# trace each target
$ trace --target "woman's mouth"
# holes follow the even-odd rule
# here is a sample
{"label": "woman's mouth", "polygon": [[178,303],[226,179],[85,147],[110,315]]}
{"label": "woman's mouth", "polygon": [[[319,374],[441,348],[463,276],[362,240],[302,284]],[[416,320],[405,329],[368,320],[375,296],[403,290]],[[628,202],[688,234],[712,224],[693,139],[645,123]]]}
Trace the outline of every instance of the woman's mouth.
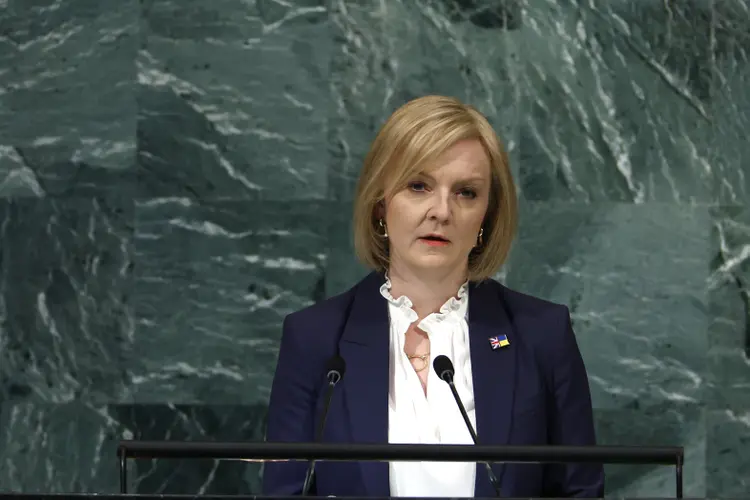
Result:
{"label": "woman's mouth", "polygon": [[437,235],[430,235],[419,238],[421,242],[431,246],[443,246],[447,245],[451,242],[444,237]]}

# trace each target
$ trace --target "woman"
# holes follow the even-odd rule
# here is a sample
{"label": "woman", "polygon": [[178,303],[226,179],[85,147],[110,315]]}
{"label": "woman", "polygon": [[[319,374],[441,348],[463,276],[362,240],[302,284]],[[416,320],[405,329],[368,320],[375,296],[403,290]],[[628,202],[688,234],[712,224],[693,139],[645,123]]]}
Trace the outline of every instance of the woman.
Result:
{"label": "woman", "polygon": [[[374,271],[348,291],[288,316],[284,322],[280,353],[270,399],[267,441],[313,442],[320,413],[327,361],[338,351],[346,363],[346,375],[334,391],[324,435],[324,442],[355,443],[418,443],[469,444],[473,442],[447,384],[436,375],[431,361],[443,354],[454,362],[456,387],[482,444],[543,445],[594,445],[595,437],[587,375],[573,333],[567,308],[509,290],[491,278],[508,254],[515,231],[518,204],[506,154],[490,124],[477,110],[450,97],[428,96],[411,101],[396,111],[380,130],[366,158],[358,185],[354,213],[354,241],[357,254]],[[317,462],[314,494],[322,496],[496,496],[485,468],[472,463],[367,462]],[[603,496],[603,467],[589,464],[493,464],[503,497],[562,496],[599,497]],[[270,462],[264,469],[264,494],[275,495],[299,494],[302,490],[307,462]]]}

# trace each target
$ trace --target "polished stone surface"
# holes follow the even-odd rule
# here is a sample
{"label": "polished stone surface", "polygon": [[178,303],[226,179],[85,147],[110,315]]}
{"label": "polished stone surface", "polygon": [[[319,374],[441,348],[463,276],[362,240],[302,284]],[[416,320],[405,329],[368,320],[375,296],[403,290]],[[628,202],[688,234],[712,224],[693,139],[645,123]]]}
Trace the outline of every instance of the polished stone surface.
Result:
{"label": "polished stone surface", "polygon": [[526,195],[533,200],[561,200],[581,202],[610,201],[634,202],[707,203],[715,200],[714,183],[716,179],[710,160],[712,132],[711,86],[715,61],[721,54],[711,51],[710,37],[719,24],[711,19],[722,14],[710,1],[673,2],[651,1],[624,1],[602,2],[599,9],[590,8],[591,2],[569,0],[530,0],[523,3],[526,8],[520,43],[524,48],[520,85],[523,95],[524,110],[520,144],[522,172],[519,180]]}
{"label": "polished stone surface", "polygon": [[327,226],[320,222],[328,220],[330,209],[325,203],[310,201],[223,201],[203,202],[182,198],[138,202],[136,208],[136,231],[134,237],[134,284],[136,292],[132,300],[136,321],[133,345],[125,370],[130,376],[130,398],[137,403],[230,404],[259,404],[267,401],[278,349],[279,329],[284,316],[325,297],[325,271],[327,264]]}
{"label": "polished stone surface", "polygon": [[[470,102],[486,115],[503,139],[511,157],[515,159],[519,147],[520,91],[515,79],[519,58],[516,33],[501,28],[483,28],[465,18],[475,15],[481,25],[508,18],[513,13],[519,15],[518,9],[499,9],[494,15],[478,8],[462,14],[459,8],[462,3],[475,5],[479,2],[448,2],[453,8],[442,9],[438,2],[364,0],[355,2],[331,2],[330,13],[338,46],[332,61],[330,86],[334,102],[329,128],[333,159],[329,169],[329,195],[335,200],[352,200],[354,186],[363,159],[378,127],[396,107],[409,100],[428,93],[453,95]],[[512,5],[516,2],[481,2]],[[516,175],[520,164],[513,160]]]}
{"label": "polished stone surface", "polygon": [[[684,445],[686,497],[741,497],[750,491],[750,152],[746,132],[750,126],[750,6],[746,0],[611,0],[306,0],[280,1],[124,0],[0,0],[0,491],[116,493],[118,486],[116,447],[120,438],[260,440],[283,316],[348,288],[367,272],[353,257],[349,231],[353,190],[362,160],[380,123],[404,101],[430,92],[456,95],[483,110],[506,143],[521,197],[521,225],[514,252],[497,277],[513,288],[568,305],[589,373],[600,440],[608,444]],[[244,462],[137,460],[129,463],[130,490],[145,493],[251,494],[258,491],[260,466]],[[674,472],[667,467],[608,466],[607,496],[666,497],[674,494]]]}
{"label": "polished stone surface", "polygon": [[704,400],[708,367],[708,314],[704,290],[709,274],[707,263],[710,245],[706,234],[711,222],[706,208],[668,204],[568,203],[550,201],[525,204],[516,247],[508,265],[506,284],[520,291],[538,294],[570,307],[573,324],[589,374],[594,407],[598,409],[644,409],[667,402],[701,404]]}

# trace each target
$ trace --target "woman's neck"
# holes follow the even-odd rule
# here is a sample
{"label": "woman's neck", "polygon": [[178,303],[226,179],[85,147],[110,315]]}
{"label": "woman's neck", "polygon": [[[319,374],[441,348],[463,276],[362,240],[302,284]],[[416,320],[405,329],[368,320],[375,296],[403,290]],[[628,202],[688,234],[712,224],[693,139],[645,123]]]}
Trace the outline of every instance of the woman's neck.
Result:
{"label": "woman's neck", "polygon": [[421,273],[405,272],[393,266],[387,273],[391,283],[391,295],[396,298],[406,295],[411,301],[413,309],[421,319],[439,310],[448,299],[457,295],[459,288],[466,282],[466,270],[447,273],[431,272]]}

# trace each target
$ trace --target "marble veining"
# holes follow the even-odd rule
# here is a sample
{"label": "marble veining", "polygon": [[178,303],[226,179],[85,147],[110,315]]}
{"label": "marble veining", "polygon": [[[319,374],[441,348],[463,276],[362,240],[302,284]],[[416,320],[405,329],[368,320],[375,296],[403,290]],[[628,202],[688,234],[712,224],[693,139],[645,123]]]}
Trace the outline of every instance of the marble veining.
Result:
{"label": "marble veining", "polygon": [[[356,0],[122,0],[0,0],[0,492],[117,492],[116,444],[121,438],[260,441],[284,315],[347,289],[367,271],[352,257],[350,218],[354,184],[368,146],[381,122],[405,100],[428,93],[455,94],[486,113],[507,146],[521,201],[521,225],[515,249],[497,278],[513,288],[568,305],[590,376],[599,440],[607,444],[684,445],[686,497],[745,497],[750,491],[750,192],[746,131],[750,126],[750,6],[746,0]],[[155,494],[252,494],[258,491],[261,469],[257,462],[141,460],[129,462],[130,491]],[[608,465],[608,497],[668,497],[674,494],[673,471],[667,467]]]}

